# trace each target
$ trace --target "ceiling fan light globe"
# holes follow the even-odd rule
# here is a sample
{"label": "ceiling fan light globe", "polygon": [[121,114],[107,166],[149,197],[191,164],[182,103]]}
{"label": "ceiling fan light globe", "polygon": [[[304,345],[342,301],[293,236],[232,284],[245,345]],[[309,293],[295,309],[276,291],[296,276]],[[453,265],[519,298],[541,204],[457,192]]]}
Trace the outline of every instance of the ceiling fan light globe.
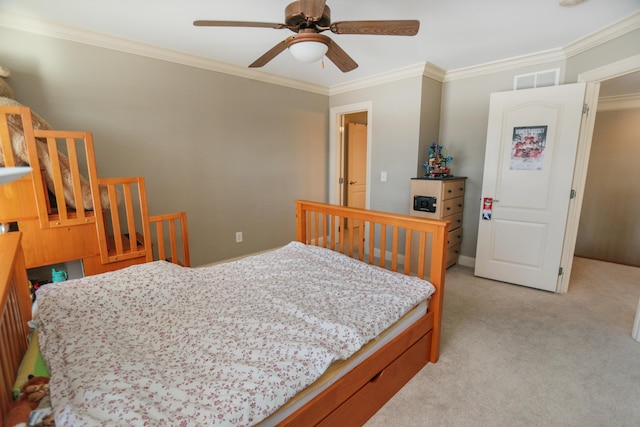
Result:
{"label": "ceiling fan light globe", "polygon": [[328,45],[318,41],[301,41],[301,42],[290,44],[289,50],[293,57],[302,62],[309,63],[317,62],[319,60],[328,52]]}

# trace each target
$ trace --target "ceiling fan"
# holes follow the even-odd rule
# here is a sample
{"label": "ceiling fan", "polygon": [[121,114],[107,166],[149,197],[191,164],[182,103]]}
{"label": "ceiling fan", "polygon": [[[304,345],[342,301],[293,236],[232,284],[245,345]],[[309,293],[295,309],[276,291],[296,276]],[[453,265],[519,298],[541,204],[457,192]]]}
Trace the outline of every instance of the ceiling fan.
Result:
{"label": "ceiling fan", "polygon": [[419,28],[419,20],[379,20],[331,22],[330,9],[326,4],[326,0],[299,0],[291,3],[285,8],[285,23],[248,22],[242,21],[197,20],[192,23],[196,26],[227,27],[257,27],[279,29],[288,29],[296,33],[277,44],[249,66],[253,68],[262,67],[283,51],[288,48],[295,58],[304,62],[314,62],[320,59],[325,55],[343,72],[348,72],[358,67],[357,63],[329,37],[320,33],[329,30],[335,34],[393,35],[408,36],[417,35]]}

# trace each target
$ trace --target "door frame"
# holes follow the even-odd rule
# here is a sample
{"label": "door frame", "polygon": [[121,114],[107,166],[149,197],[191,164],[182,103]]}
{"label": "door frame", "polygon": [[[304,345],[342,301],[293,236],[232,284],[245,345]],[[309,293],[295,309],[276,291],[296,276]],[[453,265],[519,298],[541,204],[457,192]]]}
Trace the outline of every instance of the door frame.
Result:
{"label": "door frame", "polygon": [[341,129],[342,123],[342,115],[367,111],[367,143],[366,166],[367,170],[366,175],[366,209],[370,209],[371,191],[371,154],[373,150],[372,126],[373,124],[372,101],[364,102],[334,107],[330,108],[329,138],[330,136],[329,147],[329,174],[328,172],[329,203],[340,205],[340,186],[342,155],[343,150]]}
{"label": "door frame", "polygon": [[633,72],[640,71],[640,55],[636,55],[579,74],[577,82],[587,82],[585,101],[590,113],[583,122],[581,126],[573,178],[572,188],[576,191],[576,195],[569,207],[567,226],[565,230],[563,250],[560,265],[564,267],[564,273],[558,277],[558,281],[556,289],[556,293],[564,293],[568,291],[576,243],[590,154],[597,110],[600,85],[602,81],[622,76]]}

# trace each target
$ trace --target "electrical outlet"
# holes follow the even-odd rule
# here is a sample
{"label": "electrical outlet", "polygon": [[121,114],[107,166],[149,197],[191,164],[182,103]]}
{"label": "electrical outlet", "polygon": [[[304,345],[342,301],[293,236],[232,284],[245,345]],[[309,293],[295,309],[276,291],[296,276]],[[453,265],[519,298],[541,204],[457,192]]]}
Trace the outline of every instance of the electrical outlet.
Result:
{"label": "electrical outlet", "polygon": [[240,243],[243,242],[243,234],[240,230],[239,232],[236,232],[236,243]]}
{"label": "electrical outlet", "polygon": [[387,182],[387,172],[385,171],[381,171],[380,176],[380,181],[383,182]]}

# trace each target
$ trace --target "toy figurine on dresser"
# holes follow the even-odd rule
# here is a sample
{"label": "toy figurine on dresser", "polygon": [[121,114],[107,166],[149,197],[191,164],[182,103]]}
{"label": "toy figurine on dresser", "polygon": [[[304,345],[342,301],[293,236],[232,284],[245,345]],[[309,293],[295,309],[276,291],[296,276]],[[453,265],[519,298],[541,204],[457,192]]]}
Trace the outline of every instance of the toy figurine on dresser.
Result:
{"label": "toy figurine on dresser", "polygon": [[446,166],[454,159],[450,156],[447,156],[445,152],[443,152],[443,147],[433,142],[430,147],[427,161],[424,165],[426,172],[426,177],[436,178],[437,177],[446,177],[450,175],[450,169]]}

